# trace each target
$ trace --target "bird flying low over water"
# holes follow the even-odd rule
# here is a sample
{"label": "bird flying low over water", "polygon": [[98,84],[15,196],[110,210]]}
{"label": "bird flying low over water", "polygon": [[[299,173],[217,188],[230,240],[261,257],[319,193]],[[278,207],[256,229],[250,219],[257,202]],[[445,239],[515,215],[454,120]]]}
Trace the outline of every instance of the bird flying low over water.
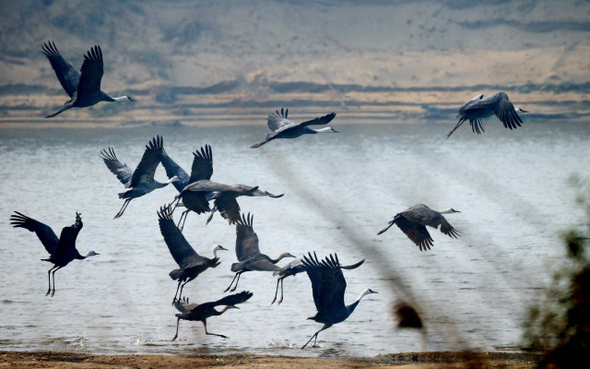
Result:
{"label": "bird flying low over water", "polygon": [[514,129],[518,128],[523,123],[517,112],[526,113],[529,112],[518,108],[514,108],[513,104],[510,102],[506,93],[501,91],[483,98],[483,93],[477,96],[468,101],[460,107],[457,118],[460,118],[456,126],[447,134],[446,138],[449,138],[452,133],[466,121],[469,121],[474,133],[480,134],[484,131],[481,119],[489,117],[494,114],[501,120],[505,128]]}
{"label": "bird flying low over water", "polygon": [[231,270],[235,275],[230,284],[224,292],[227,292],[232,286],[235,280],[235,284],[231,292],[237,288],[241,274],[248,271],[277,271],[281,269],[277,264],[282,259],[286,257],[296,257],[287,252],[282,253],[277,259],[271,259],[268,255],[260,253],[259,244],[259,239],[253,229],[253,216],[249,214],[243,215],[241,219],[237,221],[236,228],[236,244],[235,249],[238,262],[231,265]]}
{"label": "bird flying low over water", "polygon": [[101,47],[96,45],[92,48],[84,56],[84,60],[80,72],[73,68],[60,54],[54,42],[49,41],[43,45],[42,50],[43,54],[47,57],[57,77],[65,91],[71,98],[60,110],[45,117],[48,118],[54,117],[64,111],[74,107],[81,108],[88,107],[96,104],[101,101],[113,102],[118,101],[136,101],[129,96],[111,97],[101,90],[101,81],[103,74],[103,59]]}
{"label": "bird flying low over water", "polygon": [[268,118],[268,127],[274,132],[267,135],[265,141],[251,146],[251,148],[257,148],[272,140],[280,138],[285,138],[287,139],[296,138],[304,134],[331,133],[340,133],[329,126],[317,130],[309,127],[311,125],[324,125],[333,120],[336,114],[333,112],[327,115],[308,121],[297,124],[287,118],[288,116],[288,109],[284,110],[282,107],[280,113],[277,109],[276,113],[271,113]]}
{"label": "bird flying low over water", "polygon": [[[179,323],[181,319],[193,321],[200,321],[203,323],[206,335],[214,335],[224,338],[228,338],[227,336],[208,332],[207,328],[206,319],[212,316],[217,316],[222,314],[230,308],[238,309],[237,304],[243,303],[252,297],[252,293],[248,291],[244,291],[239,293],[227,296],[219,300],[212,302],[208,302],[200,304],[190,304],[187,298],[181,301],[177,301],[176,308],[182,313],[176,314],[177,320],[177,326],[176,333],[172,341],[176,339],[178,335]],[[226,305],[220,312],[214,308],[217,306],[221,306]]]}
{"label": "bird flying low over water", "polygon": [[311,252],[308,256],[304,256],[302,260],[303,266],[309,277],[312,284],[313,299],[317,310],[317,315],[307,318],[324,324],[322,328],[313,335],[301,348],[304,349],[315,337],[314,346],[316,345],[318,334],[336,324],[345,320],[350,316],[357,306],[362,298],[367,295],[377,293],[369,288],[365,289],[353,303],[349,305],[345,305],[344,300],[344,296],[347,285],[340,266],[337,255],[326,257],[322,261],[318,261],[317,256],[312,257]]}
{"label": "bird flying low over water", "polygon": [[[280,285],[281,296],[277,304],[281,304],[283,300],[283,280],[290,276],[294,276],[300,273],[305,271],[303,264],[301,259],[295,259],[284,266],[280,268],[280,270],[273,272],[273,276],[278,275],[274,298],[271,305],[276,301]],[[366,259],[362,259],[362,260],[352,265],[341,266],[342,269],[346,269],[350,270],[355,269],[362,265]],[[313,257],[309,252],[309,258],[315,257],[317,260],[317,256],[314,251]]]}
{"label": "bird flying low over water", "polygon": [[156,189],[164,187],[169,184],[180,180],[176,175],[168,181],[163,183],[159,182],[154,179],[154,175],[158,165],[160,164],[163,151],[163,138],[160,136],[155,136],[148,144],[141,160],[137,167],[134,171],[125,164],[119,161],[112,146],[100,151],[100,156],[108,168],[119,180],[129,190],[119,194],[119,198],[125,200],[119,212],[115,215],[114,219],[121,217],[132,199],[139,197],[151,192]]}
{"label": "bird flying low over water", "polygon": [[457,238],[460,234],[456,229],[451,226],[442,214],[460,213],[461,212],[451,208],[439,212],[434,210],[423,204],[418,204],[407,209],[395,215],[387,227],[378,232],[379,235],[385,232],[395,223],[406,235],[410,239],[419,247],[420,251],[430,250],[433,245],[433,241],[426,227],[429,226],[436,229],[440,226],[441,232],[453,238]]}
{"label": "bird flying low over water", "polygon": [[[48,270],[48,290],[46,295],[54,296],[55,292],[55,272],[69,264],[73,259],[83,259],[100,254],[93,251],[88,252],[86,255],[81,255],[76,248],[75,244],[77,236],[83,226],[80,213],[76,213],[76,218],[75,223],[71,226],[63,228],[59,239],[52,229],[48,226],[19,212],[14,211],[16,213],[10,216],[10,224],[14,227],[21,227],[35,233],[50,255],[49,259],[40,259],[43,261],[47,261],[55,264],[52,268]],[[53,275],[53,284],[52,280]]]}
{"label": "bird flying low over water", "polygon": [[220,264],[217,250],[228,250],[220,245],[215,245],[212,250],[213,257],[209,258],[201,256],[195,251],[185,238],[174,222],[170,205],[161,207],[158,213],[158,218],[160,230],[172,256],[180,268],[172,270],[169,275],[174,280],[178,280],[178,286],[172,303],[181,299],[183,289],[186,284],[194,279],[203,272],[209,268],[215,268]]}
{"label": "bird flying low over water", "polygon": [[[206,212],[212,212],[207,220],[207,225],[210,221],[214,213],[218,210],[222,217],[232,224],[240,219],[240,207],[237,201],[237,197],[242,196],[267,196],[273,198],[280,198],[284,194],[276,195],[269,192],[260,190],[258,186],[254,187],[240,184],[230,185],[210,181],[213,171],[213,166],[212,151],[210,145],[206,145],[199,150],[195,150],[194,155],[190,178],[187,185],[180,192],[176,197],[176,205],[182,200],[183,205],[188,209],[183,213],[179,221],[179,228],[182,229],[188,213],[191,210],[199,214]],[[175,172],[171,167],[170,171],[167,170],[168,176]],[[213,209],[210,208],[209,201],[214,201],[214,205]]]}

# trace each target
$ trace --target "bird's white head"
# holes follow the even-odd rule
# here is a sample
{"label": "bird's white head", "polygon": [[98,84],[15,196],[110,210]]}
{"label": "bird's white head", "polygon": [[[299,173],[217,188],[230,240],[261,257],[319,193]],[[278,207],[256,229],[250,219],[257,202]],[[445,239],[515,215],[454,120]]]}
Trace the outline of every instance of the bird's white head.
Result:
{"label": "bird's white head", "polygon": [[217,256],[217,251],[222,250],[228,251],[229,250],[221,245],[218,244],[213,247],[212,251],[215,257]]}
{"label": "bird's white head", "polygon": [[331,127],[325,127],[317,130],[315,131],[318,133],[340,133]]}
{"label": "bird's white head", "polygon": [[369,288],[367,288],[361,293],[357,299],[357,301],[359,301],[365,296],[369,294],[374,294],[379,293]]}
{"label": "bird's white head", "polygon": [[521,113],[527,113],[529,112],[520,108],[516,107],[515,110],[516,112]]}
{"label": "bird's white head", "polygon": [[281,254],[278,258],[279,260],[283,258],[288,257],[296,258],[296,257],[288,252],[285,252]]}
{"label": "bird's white head", "polygon": [[168,183],[181,182],[181,179],[177,176],[176,175],[174,176],[173,177],[169,179]]}
{"label": "bird's white head", "polygon": [[450,208],[446,209],[440,212],[442,214],[443,214],[460,213],[461,211],[453,209],[454,208]]}
{"label": "bird's white head", "polygon": [[84,258],[88,258],[88,257],[100,255],[101,254],[94,252],[96,251],[89,251],[85,256],[84,254]]}

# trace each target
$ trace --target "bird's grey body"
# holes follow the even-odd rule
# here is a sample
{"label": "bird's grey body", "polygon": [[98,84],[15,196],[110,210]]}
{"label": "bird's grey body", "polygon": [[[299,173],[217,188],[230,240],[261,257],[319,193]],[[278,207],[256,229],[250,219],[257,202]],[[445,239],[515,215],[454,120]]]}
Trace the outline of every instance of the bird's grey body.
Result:
{"label": "bird's grey body", "polygon": [[456,229],[452,227],[444,217],[443,214],[448,214],[461,212],[451,208],[441,211],[434,210],[423,204],[418,204],[407,209],[395,215],[387,227],[378,232],[378,236],[388,230],[392,225],[396,224],[407,236],[411,240],[418,246],[421,251],[429,250],[433,245],[433,241],[426,227],[426,225],[436,229],[440,226],[441,232],[453,238],[457,238],[460,234]]}
{"label": "bird's grey body", "polygon": [[57,77],[65,91],[71,98],[60,110],[47,116],[46,118],[54,117],[64,111],[74,107],[81,108],[88,107],[96,104],[101,101],[113,102],[126,100],[131,101],[136,101],[128,96],[110,97],[100,89],[102,77],[104,73],[102,51],[100,46],[96,45],[87,52],[84,56],[84,60],[80,72],[73,68],[60,54],[54,42],[50,42],[44,43],[42,50],[43,54],[47,57]]}
{"label": "bird's grey body", "polygon": [[483,98],[483,93],[477,96],[468,101],[459,108],[459,113],[457,117],[459,121],[455,127],[447,134],[447,138],[466,121],[469,121],[474,133],[480,134],[484,131],[481,119],[496,115],[502,122],[505,128],[514,129],[521,126],[522,121],[517,112],[527,113],[519,108],[514,108],[513,104],[509,101],[507,94],[501,91]]}
{"label": "bird's grey body", "polygon": [[[182,214],[180,224],[184,217],[186,221],[186,214],[191,210],[199,214],[206,212],[212,212],[207,221],[208,224],[216,210],[219,211],[222,217],[232,224],[240,219],[240,208],[236,197],[243,196],[267,196],[273,198],[280,198],[284,194],[275,195],[266,191],[259,190],[257,185],[254,187],[240,184],[230,185],[210,181],[213,171],[213,163],[211,147],[207,145],[200,151],[195,151],[189,184],[184,187],[176,197],[177,201],[182,201],[187,210]],[[214,201],[214,206],[212,210],[208,201]]]}
{"label": "bird's grey body", "polygon": [[170,252],[172,256],[180,268],[172,270],[169,274],[172,279],[178,281],[177,289],[173,300],[173,304],[182,297],[182,292],[185,285],[209,268],[216,268],[220,263],[217,254],[217,250],[228,250],[220,245],[214,246],[212,250],[213,257],[209,258],[199,255],[188,242],[174,222],[170,205],[159,208],[158,217],[159,227]]}
{"label": "bird's grey body", "polygon": [[[16,214],[11,215],[11,226],[24,228],[35,233],[50,255],[49,259],[40,259],[43,261],[47,261],[55,264],[48,272],[48,290],[46,295],[54,296],[55,292],[55,272],[69,264],[72,260],[79,259],[84,259],[88,257],[98,255],[92,250],[85,255],[81,255],[76,248],[75,243],[78,235],[83,226],[80,213],[76,213],[76,218],[75,223],[71,226],[63,228],[59,239],[54,232],[49,226],[27,216],[15,211]],[[53,285],[51,282],[53,275]]]}
{"label": "bird's grey body", "polygon": [[[278,275],[274,298],[271,305],[276,301],[280,284],[281,296],[277,304],[281,304],[283,300],[283,280],[290,276],[294,276],[300,273],[305,271],[303,264],[301,259],[297,258],[279,269],[278,271],[273,272],[273,276]],[[366,259],[364,259],[354,264],[345,266],[341,266],[342,269],[346,269],[350,270],[355,269],[362,265]],[[317,260],[317,256],[314,251],[314,255]],[[311,253],[309,253],[309,257],[312,258]]]}
{"label": "bird's grey body", "polygon": [[317,314],[309,319],[324,324],[322,328],[313,335],[302,348],[304,348],[315,338],[314,346],[317,341],[317,337],[320,332],[332,326],[345,320],[350,316],[357,306],[362,298],[368,294],[378,293],[370,289],[365,289],[353,303],[349,305],[345,305],[344,300],[344,296],[346,288],[346,281],[341,270],[337,255],[326,257],[320,262],[315,255],[304,256],[302,260],[303,266],[309,277],[312,284],[313,299],[317,310]]}
{"label": "bird's grey body", "polygon": [[288,109],[284,110],[283,107],[280,112],[277,109],[276,113],[271,113],[268,118],[268,126],[273,132],[267,135],[265,141],[251,146],[251,148],[256,148],[261,146],[272,140],[280,138],[285,139],[290,139],[299,137],[305,134],[330,133],[339,133],[330,127],[325,127],[317,130],[309,127],[311,125],[324,125],[332,121],[336,114],[335,112],[315,119],[297,124],[287,118],[288,116]]}
{"label": "bird's grey body", "polygon": [[236,273],[230,284],[224,292],[227,292],[232,286],[235,280],[235,285],[231,291],[234,291],[237,287],[241,274],[248,271],[277,271],[281,269],[277,264],[282,259],[286,257],[295,257],[287,252],[282,253],[277,259],[271,259],[268,255],[260,253],[259,244],[259,239],[253,229],[253,216],[249,214],[241,217],[236,223],[236,244],[235,249],[238,262],[231,265],[231,271]]}
{"label": "bird's grey body", "polygon": [[132,199],[145,195],[156,189],[161,188],[180,180],[176,175],[167,182],[159,182],[154,179],[155,172],[161,161],[163,150],[163,138],[160,136],[156,136],[148,144],[140,162],[134,171],[126,165],[119,161],[112,146],[100,151],[100,155],[108,169],[113,173],[128,190],[119,194],[119,198],[125,200],[119,212],[115,215],[115,219],[121,217]]}
{"label": "bird's grey body", "polygon": [[[239,293],[227,296],[219,300],[212,302],[208,302],[201,304],[190,304],[186,298],[182,301],[178,300],[176,304],[177,309],[180,311],[180,314],[176,314],[177,320],[177,326],[176,333],[172,341],[176,339],[178,335],[179,323],[181,319],[195,321],[200,321],[203,323],[206,335],[213,335],[225,338],[229,338],[226,336],[208,332],[207,327],[206,320],[208,317],[220,315],[222,314],[230,308],[239,308],[235,305],[246,302],[253,294],[247,290]],[[222,306],[226,305],[220,312],[214,308],[217,306]]]}

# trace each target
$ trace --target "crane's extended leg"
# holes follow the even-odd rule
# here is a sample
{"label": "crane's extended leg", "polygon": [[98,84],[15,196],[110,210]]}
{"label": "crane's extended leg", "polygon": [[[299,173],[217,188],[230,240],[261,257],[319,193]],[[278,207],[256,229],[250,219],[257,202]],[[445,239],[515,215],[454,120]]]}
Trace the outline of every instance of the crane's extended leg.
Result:
{"label": "crane's extended leg", "polygon": [[279,288],[279,284],[281,283],[282,279],[283,278],[278,278],[277,281],[275,292],[274,298],[271,303],[271,306],[276,301]]}
{"label": "crane's extended leg", "polygon": [[205,330],[205,333],[208,335],[213,335],[218,336],[224,338],[226,338],[227,340],[228,337],[224,335],[219,334],[211,333],[207,331],[207,327],[206,320],[201,321],[203,322]]}
{"label": "crane's extended leg", "polygon": [[126,209],[128,205],[131,200],[131,198],[127,198],[119,211],[115,216],[114,219],[117,219],[121,217]]}
{"label": "crane's extended leg", "polygon": [[70,105],[65,105],[63,108],[58,111],[47,116],[44,118],[50,118],[54,117],[63,112],[73,107]]}
{"label": "crane's extended leg", "polygon": [[178,334],[179,326],[180,318],[177,319],[177,324],[176,333],[173,339],[171,340],[173,341],[177,338]]}
{"label": "crane's extended leg", "polygon": [[179,220],[178,227],[181,232],[182,232],[186,221],[187,216],[190,211],[189,209],[188,209],[183,212],[182,212],[181,216]]}
{"label": "crane's extended leg", "polygon": [[[55,293],[55,272],[60,269],[61,269],[61,266],[56,266],[50,270],[53,281],[52,284],[52,288],[50,287],[46,295],[51,295],[49,296],[53,297]],[[50,279],[51,281],[51,278]]]}
{"label": "crane's extended leg", "polygon": [[180,301],[182,294],[184,286],[189,282],[191,281],[189,280],[185,281],[180,287],[180,291],[179,293],[178,300]]}
{"label": "crane's extended leg", "polygon": [[177,298],[179,290],[180,290],[181,284],[183,282],[179,281],[177,288],[172,304],[174,306],[177,300],[180,301],[180,298],[179,297]]}
{"label": "crane's extended leg", "polygon": [[[231,291],[234,291],[237,287],[237,285],[239,281],[239,276],[240,276],[242,272],[237,272],[232,280],[230,284],[224,291],[225,292],[227,292],[232,286],[234,282],[235,281],[236,281],[236,285],[235,286]],[[237,282],[236,280],[237,277]]]}
{"label": "crane's extended leg", "polygon": [[317,345],[317,338],[319,333],[324,330],[330,327],[332,324],[328,325],[325,325],[318,331],[307,341],[305,345],[300,348],[303,349],[315,338],[315,339],[314,343],[312,347],[318,346]]}

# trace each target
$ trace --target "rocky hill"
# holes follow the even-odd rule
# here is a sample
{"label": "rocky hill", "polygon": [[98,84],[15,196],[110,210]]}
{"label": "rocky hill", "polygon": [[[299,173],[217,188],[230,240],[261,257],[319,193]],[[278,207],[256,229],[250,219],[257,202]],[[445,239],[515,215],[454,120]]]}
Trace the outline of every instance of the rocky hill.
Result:
{"label": "rocky hill", "polygon": [[59,120],[90,121],[100,117],[104,120],[181,122],[204,121],[213,116],[240,114],[240,122],[259,121],[269,112],[280,107],[298,107],[310,114],[329,110],[346,111],[352,121],[378,119],[423,121],[453,117],[458,105],[477,94],[506,90],[513,101],[535,112],[538,117],[585,117],[589,110],[590,74],[590,2],[549,0],[499,1],[492,5],[471,1],[371,1],[349,0],[286,1],[266,0],[240,1],[100,1],[33,0],[0,3],[3,19],[0,25],[0,119],[4,122],[29,122],[41,118],[67,100],[49,64],[40,51],[44,41],[54,40],[63,56],[78,68],[86,51],[95,44],[101,45],[106,63],[102,87],[108,94],[130,93],[140,100],[138,104],[101,104],[89,109],[68,112]]}

